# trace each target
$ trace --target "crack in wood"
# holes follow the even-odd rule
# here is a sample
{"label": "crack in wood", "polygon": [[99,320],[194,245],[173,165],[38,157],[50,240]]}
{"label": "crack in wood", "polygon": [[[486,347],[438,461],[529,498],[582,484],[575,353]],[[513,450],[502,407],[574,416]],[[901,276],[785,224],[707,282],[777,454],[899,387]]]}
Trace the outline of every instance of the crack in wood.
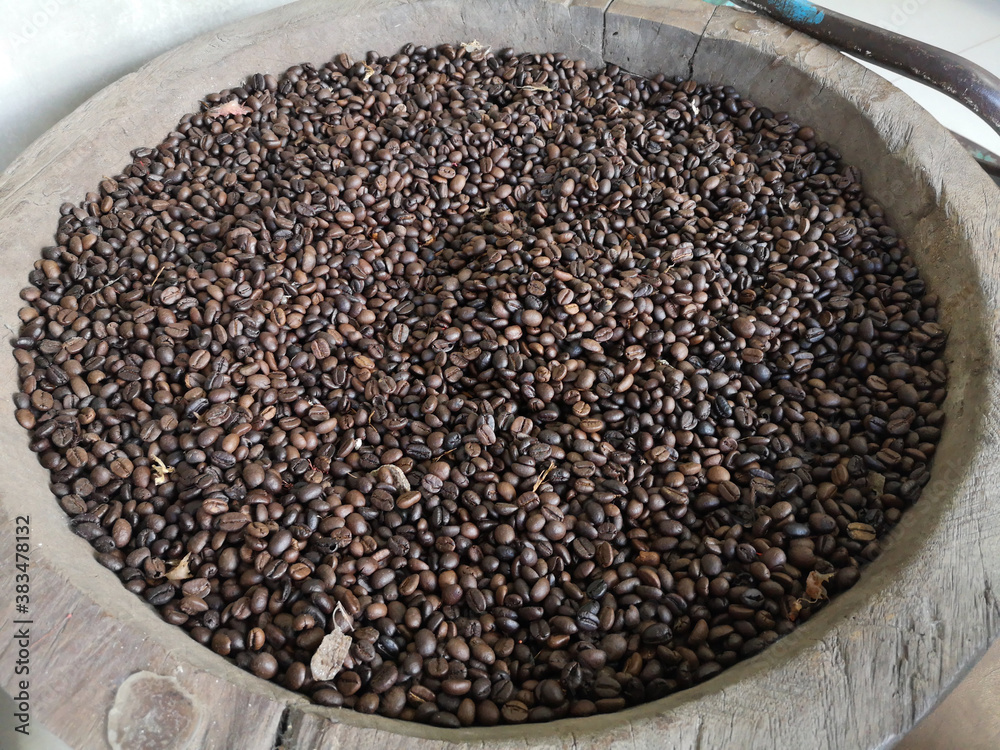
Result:
{"label": "crack in wood", "polygon": [[290,721],[291,705],[285,705],[278,723],[278,726],[272,744],[272,750],[285,750],[284,742],[289,728]]}
{"label": "crack in wood", "polygon": [[695,60],[702,42],[707,34],[708,29],[721,6],[715,6],[700,33],[688,62],[688,73],[687,78],[692,81],[694,77],[694,70]]}
{"label": "crack in wood", "polygon": [[605,52],[607,48],[607,25],[608,15],[615,0],[608,0],[602,12],[602,30],[600,38],[601,47],[600,50],[600,55],[603,62],[607,63]]}

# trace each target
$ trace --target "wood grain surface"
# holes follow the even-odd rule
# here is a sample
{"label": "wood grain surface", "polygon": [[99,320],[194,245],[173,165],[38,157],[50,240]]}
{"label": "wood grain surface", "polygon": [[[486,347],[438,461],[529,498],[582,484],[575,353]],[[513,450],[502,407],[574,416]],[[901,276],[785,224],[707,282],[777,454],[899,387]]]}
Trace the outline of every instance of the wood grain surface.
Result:
{"label": "wood grain surface", "polygon": [[[61,202],[76,201],[126,164],[131,148],[159,143],[183,114],[197,109],[201,95],[236,85],[253,72],[279,72],[300,61],[322,62],[343,51],[358,57],[371,48],[390,54],[404,43],[472,42],[530,51],[559,50],[597,65],[604,59],[640,75],[663,72],[730,84],[765,106],[791,112],[863,168],[865,184],[909,242],[940,306],[950,337],[951,376],[948,419],[930,483],[917,507],[904,518],[885,554],[865,572],[860,583],[791,635],[760,655],[689,691],[618,714],[533,726],[449,731],[319,707],[238,669],[168,624],[94,560],[90,546],[71,533],[8,402],[0,412],[0,539],[8,540],[14,515],[30,514],[32,531],[32,716],[74,747],[105,749],[123,736],[123,717],[151,696],[165,695],[182,707],[189,746],[201,748],[377,748],[385,750],[458,746],[576,748],[878,748],[891,746],[927,712],[982,654],[1000,627],[995,588],[1000,582],[1000,490],[995,479],[1000,448],[997,387],[1000,224],[997,189],[946,132],[901,92],[838,53],[759,17],[690,0],[414,0],[303,0],[185,44],[102,91],[29,148],[0,179],[0,241],[5,269],[0,278],[0,321],[10,334],[17,328],[18,292],[42,247],[51,244]],[[13,619],[12,574],[0,574],[0,618],[5,636]],[[4,355],[0,360],[0,392],[17,390],[15,361]],[[16,646],[6,636],[0,639],[0,664],[12,664]],[[0,571],[13,569],[13,544],[0,544]],[[0,685],[14,687],[13,670],[3,668]]]}

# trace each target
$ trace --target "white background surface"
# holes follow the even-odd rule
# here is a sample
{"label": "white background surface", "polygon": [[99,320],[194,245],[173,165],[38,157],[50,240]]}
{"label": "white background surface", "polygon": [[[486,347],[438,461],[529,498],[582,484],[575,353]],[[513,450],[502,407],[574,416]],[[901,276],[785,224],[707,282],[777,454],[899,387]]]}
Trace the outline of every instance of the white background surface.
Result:
{"label": "white background surface", "polygon": [[[159,54],[199,34],[288,2],[277,0],[0,0],[0,169],[4,169],[30,143],[97,91]],[[1000,0],[824,0],[823,6],[953,51],[1000,75]],[[922,750],[939,747],[1000,748],[1000,733],[996,719],[1000,705],[1000,670],[992,665],[1000,663],[995,649],[975,673],[924,726],[904,742],[907,750]],[[908,93],[948,127],[999,153],[1000,139],[985,123],[945,96],[895,74],[885,76]],[[8,727],[12,711],[9,700],[0,693],[0,749],[60,750],[66,746],[44,731],[35,718],[31,741],[26,743]],[[937,739],[949,736],[941,717],[957,722],[949,742]],[[938,726],[932,737],[927,723]],[[123,144],[124,151],[141,144]]]}

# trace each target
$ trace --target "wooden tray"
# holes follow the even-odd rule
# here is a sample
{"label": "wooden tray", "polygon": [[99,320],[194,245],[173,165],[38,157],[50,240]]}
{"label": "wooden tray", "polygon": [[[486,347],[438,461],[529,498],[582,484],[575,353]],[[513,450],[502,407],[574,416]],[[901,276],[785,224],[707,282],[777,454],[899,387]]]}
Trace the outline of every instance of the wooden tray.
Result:
{"label": "wooden tray", "polygon": [[[789,111],[840,147],[846,160],[863,167],[866,189],[883,203],[895,226],[907,237],[950,330],[948,420],[930,482],[916,508],[905,516],[885,554],[866,570],[860,583],[779,644],[698,687],[618,714],[518,727],[446,730],[318,706],[240,670],[169,625],[94,560],[90,545],[72,534],[9,403],[0,413],[0,571],[0,664],[13,665],[19,647],[13,639],[14,516],[30,514],[32,599],[31,716],[76,748],[118,747],[433,749],[460,742],[502,747],[880,748],[891,745],[931,708],[980,656],[1000,628],[995,588],[1000,584],[998,357],[998,190],[951,137],[910,99],[864,68],[822,45],[753,15],[692,0],[367,0],[302,0],[187,43],[105,89],[37,141],[0,177],[0,240],[5,268],[0,281],[0,321],[12,336],[18,325],[19,292],[42,247],[52,244],[61,202],[77,202],[105,176],[119,172],[133,147],[157,144],[202,95],[241,83],[249,73],[280,72],[299,61],[323,62],[344,51],[360,58],[369,48],[392,54],[404,43],[468,42],[533,51],[560,50],[596,65],[606,60],[638,74],[664,73],[729,84],[771,109]],[[0,391],[17,391],[13,357],[0,357]],[[129,714],[155,718],[142,744]],[[0,684],[13,694],[19,678],[5,666]]]}

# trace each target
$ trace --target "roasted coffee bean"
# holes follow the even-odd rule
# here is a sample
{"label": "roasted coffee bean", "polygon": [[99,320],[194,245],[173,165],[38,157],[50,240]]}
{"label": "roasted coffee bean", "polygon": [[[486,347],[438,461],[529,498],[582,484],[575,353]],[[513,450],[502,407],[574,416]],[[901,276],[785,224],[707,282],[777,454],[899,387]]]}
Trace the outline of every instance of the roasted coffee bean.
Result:
{"label": "roasted coffee bean", "polygon": [[390,662],[386,662],[376,669],[373,673],[370,679],[370,684],[375,693],[380,694],[389,690],[396,682],[398,678],[398,673],[396,665]]}
{"label": "roasted coffee bean", "polygon": [[251,659],[250,666],[251,671],[256,675],[265,679],[271,679],[278,674],[279,664],[274,655],[264,652],[255,654]]}
{"label": "roasted coffee bean", "polygon": [[[207,110],[185,117],[160,145],[136,149],[128,166],[52,221],[57,235],[32,272],[14,348],[21,385],[14,412],[76,533],[93,544],[99,561],[173,623],[239,666],[327,705],[449,727],[525,723],[614,711],[686,688],[757,652],[813,615],[828,598],[808,595],[821,574],[828,596],[851,587],[930,478],[930,460],[944,424],[945,332],[905,244],[862,188],[860,173],[806,127],[722,87],[584,66],[555,55],[407,45],[400,54],[301,66],[205,97]],[[327,637],[350,640],[334,677],[317,680],[309,660]]]}
{"label": "roasted coffee bean", "polygon": [[672,636],[671,629],[666,624],[660,623],[655,623],[644,629],[641,635],[642,642],[649,645],[659,645],[668,642]]}
{"label": "roasted coffee bean", "polygon": [[114,543],[117,548],[125,548],[132,536],[132,526],[125,518],[120,518],[114,522],[111,534]]}
{"label": "roasted coffee bean", "polygon": [[513,700],[505,703],[501,709],[501,714],[505,721],[512,724],[522,723],[528,719],[528,707],[521,701]]}

